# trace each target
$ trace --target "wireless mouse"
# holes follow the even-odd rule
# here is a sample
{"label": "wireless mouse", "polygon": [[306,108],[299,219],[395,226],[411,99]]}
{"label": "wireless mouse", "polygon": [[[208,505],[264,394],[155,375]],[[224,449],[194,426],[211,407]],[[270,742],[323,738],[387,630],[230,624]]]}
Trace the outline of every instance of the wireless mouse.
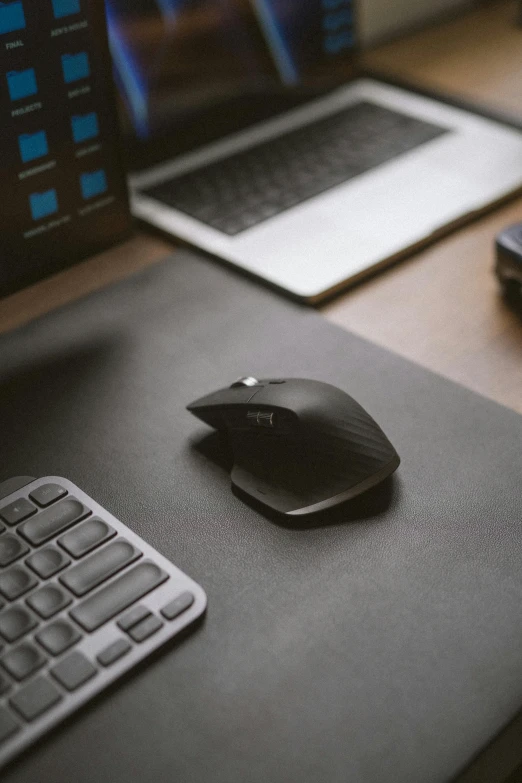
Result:
{"label": "wireless mouse", "polygon": [[353,498],[380,483],[399,466],[400,458],[389,440],[374,419],[348,394],[332,385],[313,380],[295,378],[258,380],[252,377],[245,377],[188,405],[186,409],[213,428],[226,432],[234,457],[231,479],[234,486],[277,512],[291,516],[310,514],[330,508]]}

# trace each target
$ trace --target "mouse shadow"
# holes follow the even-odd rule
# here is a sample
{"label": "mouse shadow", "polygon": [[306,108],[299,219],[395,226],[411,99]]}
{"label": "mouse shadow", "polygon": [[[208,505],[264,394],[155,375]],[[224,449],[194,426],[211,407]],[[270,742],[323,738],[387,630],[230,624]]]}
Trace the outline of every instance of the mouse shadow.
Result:
{"label": "mouse shadow", "polygon": [[[289,530],[306,530],[344,524],[376,521],[399,502],[400,484],[392,474],[375,487],[350,500],[344,502],[333,508],[306,515],[292,517],[273,510],[235,486],[231,486],[232,492],[250,508],[260,514],[273,524]],[[215,431],[203,437],[192,439],[190,446],[229,476],[234,463],[234,457],[225,433]]]}

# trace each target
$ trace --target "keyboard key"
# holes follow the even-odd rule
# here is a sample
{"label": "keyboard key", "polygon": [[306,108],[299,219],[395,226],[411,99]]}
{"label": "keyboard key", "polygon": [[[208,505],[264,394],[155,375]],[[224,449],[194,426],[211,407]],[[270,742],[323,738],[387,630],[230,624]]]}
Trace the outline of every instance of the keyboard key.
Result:
{"label": "keyboard key", "polygon": [[194,597],[192,593],[188,591],[185,591],[161,609],[161,613],[167,620],[172,620],[190,607],[194,602]]}
{"label": "keyboard key", "polygon": [[70,612],[71,617],[86,630],[92,632],[116,615],[140,599],[145,595],[168,579],[169,575],[153,562],[149,561],[144,561],[125,573],[84,601]]}
{"label": "keyboard key", "polygon": [[52,616],[72,602],[71,596],[64,591],[59,585],[53,584],[49,584],[32,594],[26,601],[31,607],[35,611],[42,617],[46,619]]}
{"label": "keyboard key", "polygon": [[47,579],[71,563],[70,559],[61,551],[49,545],[35,553],[26,559],[26,564],[39,576],[43,579]]}
{"label": "keyboard key", "polygon": [[122,630],[127,631],[136,624],[150,615],[152,613],[145,606],[139,605],[126,614],[119,620],[117,624]]}
{"label": "keyboard key", "polygon": [[11,682],[9,680],[6,675],[1,672],[0,673],[0,696],[3,695],[9,690],[11,686]]}
{"label": "keyboard key", "polygon": [[109,524],[98,518],[92,518],[79,525],[58,539],[58,543],[71,555],[76,558],[80,558],[104,542],[115,536],[116,532]]}
{"label": "keyboard key", "polygon": [[77,565],[72,567],[60,578],[61,582],[77,596],[82,596],[107,579],[140,557],[142,553],[131,544],[123,539],[118,539]]}
{"label": "keyboard key", "polygon": [[34,575],[21,566],[15,566],[0,574],[0,593],[7,599],[11,601],[24,594],[38,583]]}
{"label": "keyboard key", "polygon": [[15,561],[28,552],[29,548],[26,543],[12,534],[6,533],[0,537],[0,567],[6,566]]}
{"label": "keyboard key", "polygon": [[2,743],[21,729],[20,725],[9,710],[0,706],[0,743]]}
{"label": "keyboard key", "polygon": [[87,516],[91,513],[82,503],[73,497],[69,497],[42,511],[36,517],[25,522],[18,528],[18,532],[32,544],[36,546],[40,545]]}
{"label": "keyboard key", "polygon": [[134,641],[141,642],[145,640],[155,633],[161,628],[163,627],[163,622],[158,618],[152,615],[151,616],[142,621],[129,630],[129,634]]}
{"label": "keyboard key", "polygon": [[27,500],[22,498],[0,509],[0,517],[9,525],[13,526],[26,519],[37,512],[37,508]]}
{"label": "keyboard key", "polygon": [[35,646],[28,642],[24,642],[17,647],[4,654],[0,660],[1,663],[11,676],[20,681],[24,679],[44,665],[47,660],[41,651]]}
{"label": "keyboard key", "polygon": [[47,626],[35,635],[36,640],[52,655],[58,655],[67,649],[82,638],[78,630],[65,620],[60,619]]}
{"label": "keyboard key", "polygon": [[33,615],[23,606],[14,606],[0,613],[0,634],[9,642],[13,642],[20,638],[37,625],[37,622]]}
{"label": "keyboard key", "polygon": [[125,639],[122,638],[117,640],[107,647],[101,652],[98,654],[97,659],[100,664],[107,667],[114,663],[126,654],[132,649],[132,645]]}
{"label": "keyboard key", "polygon": [[46,678],[39,676],[30,683],[18,690],[15,696],[10,699],[10,705],[16,709],[25,720],[29,721],[33,720],[48,710],[62,699],[62,696],[58,689]]}
{"label": "keyboard key", "polygon": [[45,507],[55,502],[59,499],[67,495],[67,490],[59,485],[54,483],[51,483],[42,485],[30,493],[29,497],[40,506]]}
{"label": "keyboard key", "polygon": [[96,669],[82,653],[75,651],[68,656],[50,670],[54,678],[69,691],[73,691],[90,679],[97,673]]}

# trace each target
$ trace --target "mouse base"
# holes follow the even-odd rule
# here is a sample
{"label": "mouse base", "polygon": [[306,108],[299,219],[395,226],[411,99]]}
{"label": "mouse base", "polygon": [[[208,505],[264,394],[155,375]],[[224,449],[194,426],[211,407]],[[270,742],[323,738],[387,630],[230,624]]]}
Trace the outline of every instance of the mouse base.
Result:
{"label": "mouse base", "polygon": [[350,500],[378,485],[398,468],[401,460],[396,453],[391,460],[374,472],[339,492],[339,480],[331,481],[332,476],[325,477],[330,479],[330,486],[324,476],[314,476],[318,480],[312,484],[308,482],[306,486],[297,486],[286,481],[284,484],[278,480],[278,473],[274,467],[258,460],[237,462],[232,469],[231,478],[234,486],[259,502],[277,512],[290,517],[299,517],[323,511]]}

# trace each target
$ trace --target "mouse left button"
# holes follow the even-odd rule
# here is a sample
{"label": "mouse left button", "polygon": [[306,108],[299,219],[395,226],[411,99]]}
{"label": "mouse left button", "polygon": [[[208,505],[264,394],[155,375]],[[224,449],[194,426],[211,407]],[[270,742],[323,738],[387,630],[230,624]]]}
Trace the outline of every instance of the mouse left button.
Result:
{"label": "mouse left button", "polygon": [[188,405],[187,410],[197,416],[201,417],[201,413],[215,411],[216,413],[221,409],[225,407],[232,407],[235,405],[246,405],[259,390],[259,387],[248,387],[243,386],[239,387],[222,389],[206,396],[198,399]]}

